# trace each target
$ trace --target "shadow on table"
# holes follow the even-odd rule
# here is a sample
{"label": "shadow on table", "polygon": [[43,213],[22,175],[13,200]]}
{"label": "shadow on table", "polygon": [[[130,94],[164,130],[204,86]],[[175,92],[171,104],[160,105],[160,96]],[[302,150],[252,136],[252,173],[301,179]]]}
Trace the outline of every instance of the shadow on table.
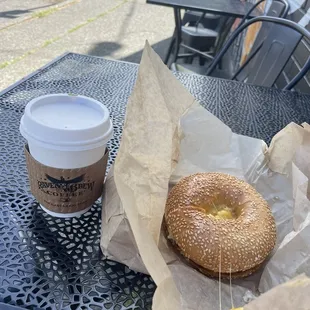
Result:
{"label": "shadow on table", "polygon": [[[130,62],[139,63],[142,55],[143,49],[140,50],[130,55],[120,58],[114,56],[114,53],[118,52],[123,46],[120,44],[116,42],[100,42],[96,44],[88,51],[88,53],[87,54],[95,56],[115,58],[116,59]],[[165,55],[169,45],[171,38],[166,38],[168,39],[163,40],[152,45],[152,47],[159,56],[163,59]]]}

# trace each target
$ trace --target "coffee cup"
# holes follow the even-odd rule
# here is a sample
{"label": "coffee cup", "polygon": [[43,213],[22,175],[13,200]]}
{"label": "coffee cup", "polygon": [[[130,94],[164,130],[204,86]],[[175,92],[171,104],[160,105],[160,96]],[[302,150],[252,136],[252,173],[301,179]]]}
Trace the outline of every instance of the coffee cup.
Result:
{"label": "coffee cup", "polygon": [[26,153],[27,165],[32,193],[39,202],[43,210],[54,216],[61,217],[68,217],[79,216],[88,210],[96,199],[101,195],[108,155],[106,148],[108,141],[113,137],[113,128],[108,109],[101,103],[91,98],[83,96],[66,94],[52,94],[33,99],[27,104],[20,123],[20,132],[27,141]]}

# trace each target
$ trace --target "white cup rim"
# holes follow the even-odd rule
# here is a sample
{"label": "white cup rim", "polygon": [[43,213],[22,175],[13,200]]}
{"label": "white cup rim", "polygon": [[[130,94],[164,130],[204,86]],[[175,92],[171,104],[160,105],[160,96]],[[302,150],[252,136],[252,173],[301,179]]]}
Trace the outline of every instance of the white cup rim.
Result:
{"label": "white cup rim", "polygon": [[[113,127],[110,118],[109,109],[97,100],[85,96],[59,93],[41,96],[33,99],[26,106],[24,115],[22,116],[20,124],[20,132],[27,141],[31,141],[45,148],[69,151],[75,151],[86,150],[99,147],[107,143],[113,137]],[[45,101],[43,100],[48,99],[53,97],[59,97],[60,100],[72,100],[72,99],[85,101],[88,104],[95,105],[99,112],[102,111],[102,118],[99,123],[86,128],[64,129],[50,126],[43,123],[36,119],[32,114],[32,109]],[[56,137],[56,139],[52,139],[49,137]],[[79,137],[83,137],[84,134],[84,138],[79,139]]]}

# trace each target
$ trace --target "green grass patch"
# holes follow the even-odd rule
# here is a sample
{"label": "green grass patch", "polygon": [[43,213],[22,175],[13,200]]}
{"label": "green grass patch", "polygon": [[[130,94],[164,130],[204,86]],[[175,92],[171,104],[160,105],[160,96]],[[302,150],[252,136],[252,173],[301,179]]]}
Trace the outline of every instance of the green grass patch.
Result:
{"label": "green grass patch", "polygon": [[71,33],[76,31],[84,26],[101,18],[105,16],[110,13],[114,12],[116,10],[124,4],[128,2],[128,0],[123,0],[121,3],[114,7],[94,17],[90,18],[89,18],[84,22],[68,30],[68,33]]}
{"label": "green grass patch", "polygon": [[41,47],[46,47],[51,44],[60,39],[62,37],[56,37],[45,41],[42,45]]}
{"label": "green grass patch", "polygon": [[97,19],[95,17],[87,19],[88,24],[89,23],[95,21]]}
{"label": "green grass patch", "polygon": [[84,22],[68,30],[68,33],[72,33],[72,32],[76,31],[84,26],[90,22]]}
{"label": "green grass patch", "polygon": [[8,66],[8,64],[9,66],[11,62],[9,61],[7,61],[0,64],[0,69],[2,69]]}
{"label": "green grass patch", "polygon": [[53,8],[48,9],[33,13],[32,16],[34,18],[42,18],[47,16],[59,10],[59,8],[57,7]]}
{"label": "green grass patch", "polygon": [[36,50],[32,50],[30,51],[29,51],[24,54],[9,61],[4,62],[0,64],[0,69],[3,69],[8,66],[14,64],[28,56],[36,52]]}

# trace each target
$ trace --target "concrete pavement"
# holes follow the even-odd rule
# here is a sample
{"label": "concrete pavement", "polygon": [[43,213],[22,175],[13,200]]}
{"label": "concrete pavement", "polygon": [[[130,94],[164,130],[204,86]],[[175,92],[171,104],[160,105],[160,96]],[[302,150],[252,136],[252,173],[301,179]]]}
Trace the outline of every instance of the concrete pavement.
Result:
{"label": "concrete pavement", "polygon": [[58,5],[60,7],[66,4],[69,0],[22,0],[24,1],[16,0],[0,0],[0,29],[20,22],[34,16],[38,13],[44,11],[46,15],[46,11],[50,11]]}
{"label": "concrete pavement", "polygon": [[[69,51],[135,62],[139,62],[145,41],[147,39],[157,52],[163,57],[173,30],[174,22],[172,9],[158,6],[147,5],[144,0],[52,0],[27,0],[28,4],[21,10],[28,11],[13,18],[7,18],[2,16],[8,16],[9,8],[9,1],[16,5],[10,11],[17,11],[19,0],[0,0],[0,33],[2,40],[0,47],[0,90],[6,87],[27,75],[63,53]],[[45,7],[42,9],[35,9],[35,7]]]}

